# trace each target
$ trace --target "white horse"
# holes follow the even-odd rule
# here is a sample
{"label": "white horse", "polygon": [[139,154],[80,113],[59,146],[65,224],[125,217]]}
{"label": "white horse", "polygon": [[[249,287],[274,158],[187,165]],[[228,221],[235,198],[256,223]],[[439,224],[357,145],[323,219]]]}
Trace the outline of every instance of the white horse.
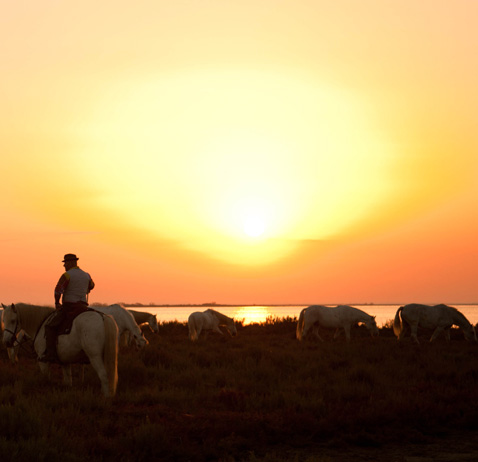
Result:
{"label": "white horse", "polygon": [[328,307],[320,305],[313,305],[303,309],[300,314],[296,331],[297,340],[302,340],[307,334],[311,328],[313,333],[322,341],[323,341],[318,332],[318,326],[326,328],[336,328],[334,339],[338,336],[341,328],[345,331],[346,341],[350,342],[350,331],[353,324],[360,323],[366,324],[365,325],[373,337],[379,335],[379,331],[376,324],[375,316],[372,316],[361,310],[347,305],[340,305],[336,307]]}
{"label": "white horse", "polygon": [[130,334],[133,337],[138,348],[144,348],[149,342],[144,336],[133,316],[125,307],[119,304],[115,304],[108,306],[94,306],[93,309],[102,313],[107,314],[113,317],[118,327],[119,335],[119,339],[126,333]]}
{"label": "white horse", "polygon": [[148,324],[152,332],[159,333],[159,328],[156,316],[151,313],[133,310],[128,310],[133,316],[139,327],[144,324]]}
{"label": "white horse", "polygon": [[[118,345],[117,347],[118,329],[112,317],[91,311],[87,311],[77,316],[73,321],[70,333],[58,336],[57,353],[62,365],[64,383],[72,386],[71,364],[82,363],[88,359],[100,379],[102,390],[105,397],[111,397],[115,395],[118,380],[117,367]],[[6,306],[2,304],[4,308],[3,319],[4,325],[3,342],[7,347],[12,347],[18,334],[22,330],[33,339],[35,351],[39,357],[44,351],[46,346],[45,335],[45,320],[56,310],[50,307],[21,304]],[[43,374],[49,376],[49,363],[39,362],[39,366]]]}
{"label": "white horse", "polygon": [[[18,353],[21,346],[28,341],[32,339],[22,330],[20,330],[16,336],[15,342],[12,347],[7,348],[8,357],[13,364],[18,364]],[[0,310],[0,330],[3,336],[4,325],[3,322],[3,313],[4,311],[2,307]]]}
{"label": "white horse", "polygon": [[191,341],[197,341],[201,332],[204,331],[213,331],[224,335],[219,326],[224,326],[232,336],[237,335],[237,330],[235,324],[234,319],[227,316],[213,309],[209,309],[203,312],[195,312],[191,313],[188,319],[189,337]]}
{"label": "white horse", "polygon": [[394,319],[393,328],[395,334],[400,341],[409,332],[411,332],[411,337],[418,345],[419,343],[417,335],[418,327],[429,329],[434,329],[430,342],[434,341],[443,331],[447,341],[450,341],[450,330],[452,325],[456,325],[462,329],[466,340],[477,342],[477,337],[474,327],[461,312],[455,308],[443,304],[432,306],[417,304],[409,304],[398,308]]}

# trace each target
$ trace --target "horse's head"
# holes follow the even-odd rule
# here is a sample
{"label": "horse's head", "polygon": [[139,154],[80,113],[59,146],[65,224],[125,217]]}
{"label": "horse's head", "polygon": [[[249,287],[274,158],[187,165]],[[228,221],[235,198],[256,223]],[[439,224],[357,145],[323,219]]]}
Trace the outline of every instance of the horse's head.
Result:
{"label": "horse's head", "polygon": [[154,333],[159,333],[159,328],[156,315],[153,315],[149,318],[148,323]]}
{"label": "horse's head", "polygon": [[20,330],[18,313],[14,303],[9,306],[5,306],[2,302],[3,309],[4,307],[3,313],[2,326],[4,331],[3,336],[3,343],[9,348],[13,346],[16,339],[17,334]]}
{"label": "horse's head", "polygon": [[140,334],[142,335],[134,335],[134,337],[136,348],[141,349],[145,348],[145,346],[149,343],[142,333]]}
{"label": "horse's head", "polygon": [[372,337],[378,336],[379,334],[379,330],[377,326],[375,316],[371,316],[369,322],[368,320],[365,324],[370,333]]}
{"label": "horse's head", "polygon": [[470,324],[470,327],[464,330],[465,339],[468,341],[476,342],[478,341],[476,333],[475,328],[474,326]]}
{"label": "horse's head", "polygon": [[231,322],[226,325],[227,330],[229,331],[230,335],[234,337],[235,336],[237,335],[237,331],[234,320],[231,321]]}

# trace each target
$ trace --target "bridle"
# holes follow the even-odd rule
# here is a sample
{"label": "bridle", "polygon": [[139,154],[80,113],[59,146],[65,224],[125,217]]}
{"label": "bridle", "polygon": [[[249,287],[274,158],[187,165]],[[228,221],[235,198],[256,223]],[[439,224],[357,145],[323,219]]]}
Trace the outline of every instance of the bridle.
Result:
{"label": "bridle", "polygon": [[9,329],[5,328],[4,331],[9,333],[13,336],[12,337],[11,341],[6,344],[7,347],[13,347],[15,343],[17,340],[17,335],[19,322],[18,317],[18,312],[17,315],[15,323],[15,327],[13,331]]}

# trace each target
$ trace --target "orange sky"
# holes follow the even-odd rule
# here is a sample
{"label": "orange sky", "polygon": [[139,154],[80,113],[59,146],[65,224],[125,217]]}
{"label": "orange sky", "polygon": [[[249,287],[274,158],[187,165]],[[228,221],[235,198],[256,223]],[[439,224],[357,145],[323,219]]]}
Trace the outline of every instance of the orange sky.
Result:
{"label": "orange sky", "polygon": [[0,21],[1,56],[0,117],[1,169],[2,173],[0,299],[3,303],[20,302],[51,304],[64,253],[78,253],[80,266],[91,273],[97,285],[89,301],[109,303],[298,303],[477,303],[478,269],[478,90],[477,31],[478,3],[466,0],[343,1],[167,1],[41,2],[28,0],[1,5]]}

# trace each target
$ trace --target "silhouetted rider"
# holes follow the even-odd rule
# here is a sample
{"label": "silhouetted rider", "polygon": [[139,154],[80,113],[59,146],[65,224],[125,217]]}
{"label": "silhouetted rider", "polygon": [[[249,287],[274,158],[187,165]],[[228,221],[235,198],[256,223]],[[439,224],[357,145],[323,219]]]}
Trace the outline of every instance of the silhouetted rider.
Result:
{"label": "silhouetted rider", "polygon": [[[57,330],[65,318],[68,312],[74,310],[79,303],[88,306],[88,294],[95,286],[94,282],[89,274],[78,267],[77,263],[78,257],[74,254],[66,254],[63,260],[65,271],[60,278],[55,288],[54,294],[56,311],[45,327],[46,348],[45,352],[38,360],[45,362],[57,362],[58,360],[56,349],[57,334]],[[59,302],[62,297],[62,303]]]}

